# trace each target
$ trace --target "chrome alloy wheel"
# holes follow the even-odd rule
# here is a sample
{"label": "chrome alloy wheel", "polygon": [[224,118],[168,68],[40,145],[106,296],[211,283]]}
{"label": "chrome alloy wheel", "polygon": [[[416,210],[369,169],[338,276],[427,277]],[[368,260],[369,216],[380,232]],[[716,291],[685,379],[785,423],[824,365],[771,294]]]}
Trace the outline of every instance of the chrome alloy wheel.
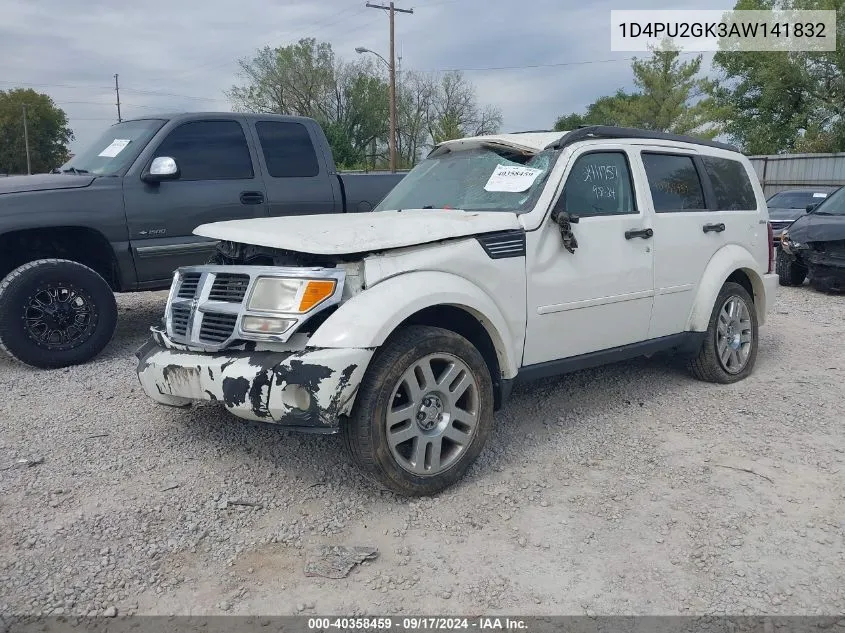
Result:
{"label": "chrome alloy wheel", "polygon": [[393,389],[389,409],[385,417],[386,435],[391,454],[401,468],[416,475],[434,475],[444,472],[456,463],[469,446],[476,433],[479,413],[479,388],[468,366],[459,357],[446,353],[434,353],[419,359],[404,372]]}
{"label": "chrome alloy wheel", "polygon": [[716,336],[716,347],[719,363],[726,372],[733,374],[738,374],[744,369],[751,355],[753,340],[752,321],[749,307],[743,299],[737,296],[731,296],[723,304],[719,312]]}

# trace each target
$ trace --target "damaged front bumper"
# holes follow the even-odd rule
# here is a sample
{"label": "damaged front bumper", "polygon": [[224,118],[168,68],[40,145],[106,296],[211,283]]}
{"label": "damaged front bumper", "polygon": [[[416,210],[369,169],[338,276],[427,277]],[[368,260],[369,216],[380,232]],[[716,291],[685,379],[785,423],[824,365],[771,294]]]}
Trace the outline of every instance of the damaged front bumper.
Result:
{"label": "damaged front bumper", "polygon": [[172,406],[186,406],[195,401],[219,402],[231,413],[244,419],[273,423],[306,431],[328,433],[337,432],[340,417],[349,414],[359,385],[374,351],[370,349],[328,349],[306,348],[287,351],[273,351],[225,350],[219,353],[198,352],[171,341],[161,329],[152,327],[152,339],[136,352],[139,362],[137,371],[140,382],[147,395],[159,403]]}

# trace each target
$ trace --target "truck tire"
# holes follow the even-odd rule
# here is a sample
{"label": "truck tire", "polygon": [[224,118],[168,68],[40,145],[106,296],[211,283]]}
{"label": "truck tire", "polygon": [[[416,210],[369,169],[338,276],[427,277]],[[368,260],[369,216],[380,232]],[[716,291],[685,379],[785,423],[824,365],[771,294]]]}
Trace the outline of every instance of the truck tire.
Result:
{"label": "truck tire", "polygon": [[689,361],[689,369],[696,378],[704,381],[725,384],[733,383],[744,379],[752,372],[756,359],[758,347],[758,320],[753,300],[747,290],[739,284],[727,281],[723,286],[715,302],[703,344],[696,357]]}
{"label": "truck tire", "polygon": [[42,369],[51,369],[84,363],[98,355],[111,340],[116,326],[117,312],[116,300],[107,282],[93,270],[74,261],[57,259],[43,259],[27,263],[12,271],[0,284],[0,348],[21,362]]}
{"label": "truck tire", "polygon": [[776,268],[779,280],[780,286],[799,286],[803,285],[808,273],[807,267],[802,265],[788,257],[783,251],[779,249],[776,262]]}
{"label": "truck tire", "polygon": [[409,326],[394,333],[376,353],[361,384],[351,416],[340,425],[344,442],[353,461],[368,477],[382,487],[404,496],[420,496],[436,494],[457,482],[479,455],[491,431],[493,415],[493,388],[489,370],[481,354],[467,339],[449,330],[427,326]]}

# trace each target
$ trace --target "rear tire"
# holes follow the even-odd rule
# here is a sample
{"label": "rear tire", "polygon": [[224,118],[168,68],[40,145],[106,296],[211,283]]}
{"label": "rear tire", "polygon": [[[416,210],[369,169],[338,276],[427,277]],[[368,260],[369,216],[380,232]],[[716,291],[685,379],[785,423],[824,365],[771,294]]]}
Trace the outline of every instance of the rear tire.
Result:
{"label": "rear tire", "polygon": [[382,487],[404,496],[433,495],[457,483],[480,454],[492,427],[493,411],[493,389],[489,370],[481,354],[468,340],[449,330],[427,326],[411,326],[400,330],[390,337],[376,354],[363,380],[350,418],[342,424],[341,433],[352,460],[368,477]]}
{"label": "rear tire", "polygon": [[12,271],[0,284],[0,348],[21,362],[37,368],[48,369],[63,367],[84,363],[97,356],[111,340],[116,326],[117,310],[115,297],[107,282],[93,270],[74,261],[55,259],[43,259],[27,263]]}
{"label": "rear tire", "polygon": [[781,286],[799,286],[803,285],[808,273],[807,267],[802,265],[790,258],[779,248],[776,263],[776,268]]}
{"label": "rear tire", "polygon": [[756,359],[758,347],[758,324],[756,310],[753,300],[745,288],[736,283],[727,282],[723,286],[715,302],[703,344],[697,356],[690,361],[688,366],[692,374],[700,380],[717,383],[726,384],[737,382],[745,378],[752,372]]}

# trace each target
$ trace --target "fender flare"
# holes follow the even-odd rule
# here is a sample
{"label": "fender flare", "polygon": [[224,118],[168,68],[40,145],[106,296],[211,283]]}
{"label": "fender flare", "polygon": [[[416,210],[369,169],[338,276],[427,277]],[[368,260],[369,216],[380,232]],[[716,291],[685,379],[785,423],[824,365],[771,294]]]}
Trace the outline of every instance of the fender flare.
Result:
{"label": "fender flare", "polygon": [[759,325],[765,324],[767,312],[767,299],[765,287],[759,272],[759,264],[748,250],[732,243],[723,247],[714,254],[705,268],[685,329],[689,331],[703,332],[707,330],[713,307],[719,292],[730,275],[737,271],[742,271],[750,280],[753,290],[753,298]]}
{"label": "fender flare", "polygon": [[497,356],[502,378],[513,378],[517,372],[520,353],[502,312],[488,294],[466,279],[450,273],[431,271],[419,271],[397,275],[368,288],[344,303],[315,331],[308,343],[308,347],[323,348],[374,348],[382,345],[389,335],[406,319],[421,310],[440,305],[448,305],[463,309],[477,318],[492,340]]}

